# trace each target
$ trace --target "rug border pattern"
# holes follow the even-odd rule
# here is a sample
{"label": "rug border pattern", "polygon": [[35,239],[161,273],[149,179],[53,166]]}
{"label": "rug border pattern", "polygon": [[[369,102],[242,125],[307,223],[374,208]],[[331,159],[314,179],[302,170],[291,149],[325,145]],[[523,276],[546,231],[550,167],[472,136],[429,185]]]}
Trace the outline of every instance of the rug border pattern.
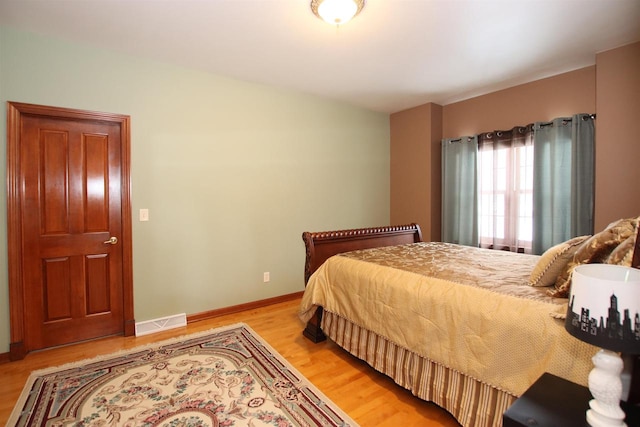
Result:
{"label": "rug border pattern", "polygon": [[[58,372],[72,370],[88,364],[94,364],[125,356],[131,356],[137,353],[144,353],[152,349],[163,348],[190,340],[194,340],[209,335],[223,333],[233,330],[242,329],[248,333],[244,334],[245,339],[252,340],[255,347],[272,362],[276,362],[282,370],[280,374],[288,378],[308,401],[314,404],[310,407],[316,410],[321,409],[318,413],[331,420],[332,424],[327,425],[346,425],[357,427],[357,423],[352,419],[304,376],[288,361],[246,323],[240,322],[199,332],[179,336],[122,350],[116,352],[61,365],[37,370],[31,373],[23,388],[22,392],[7,422],[6,426],[12,426],[19,422],[26,404],[32,404],[32,399],[38,399],[31,392],[39,378]],[[301,410],[310,408],[300,406]],[[306,411],[309,416],[314,415]],[[289,414],[295,416],[295,412]]]}

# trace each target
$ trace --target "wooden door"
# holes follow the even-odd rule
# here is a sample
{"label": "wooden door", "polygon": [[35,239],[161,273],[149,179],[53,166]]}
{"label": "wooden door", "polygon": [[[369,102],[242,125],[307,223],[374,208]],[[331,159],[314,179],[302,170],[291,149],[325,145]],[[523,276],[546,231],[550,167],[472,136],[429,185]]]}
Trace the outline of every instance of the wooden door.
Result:
{"label": "wooden door", "polygon": [[131,222],[129,192],[129,118],[125,116],[13,103],[9,103],[8,176],[11,337],[10,359],[22,358],[29,351],[116,334],[133,334],[133,319],[131,259]]}

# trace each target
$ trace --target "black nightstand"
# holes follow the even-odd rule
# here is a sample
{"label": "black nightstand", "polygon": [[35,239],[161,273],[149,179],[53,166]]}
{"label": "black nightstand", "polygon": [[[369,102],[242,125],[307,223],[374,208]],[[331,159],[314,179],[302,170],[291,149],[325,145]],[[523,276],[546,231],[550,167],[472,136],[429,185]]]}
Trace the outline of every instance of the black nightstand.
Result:
{"label": "black nightstand", "polygon": [[[503,427],[588,427],[586,420],[586,412],[589,407],[588,403],[592,398],[591,394],[587,388],[548,373],[545,373],[519,398],[503,413]],[[640,407],[623,404],[622,407],[627,415],[626,421],[627,427],[635,427],[640,426]]]}

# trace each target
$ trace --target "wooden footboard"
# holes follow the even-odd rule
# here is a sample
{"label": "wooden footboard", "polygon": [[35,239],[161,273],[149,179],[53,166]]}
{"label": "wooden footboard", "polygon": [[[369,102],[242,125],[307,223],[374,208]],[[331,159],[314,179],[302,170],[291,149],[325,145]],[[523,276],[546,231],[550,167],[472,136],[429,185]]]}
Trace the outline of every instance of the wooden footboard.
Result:
{"label": "wooden footboard", "polygon": [[[311,275],[330,257],[337,254],[355,250],[420,242],[423,240],[419,224],[414,224],[391,226],[319,232],[304,232],[302,236],[306,250],[305,269],[304,276],[306,285]],[[318,308],[314,316],[308,323],[303,334],[313,342],[325,341],[326,337],[319,326],[322,318],[322,308]]]}

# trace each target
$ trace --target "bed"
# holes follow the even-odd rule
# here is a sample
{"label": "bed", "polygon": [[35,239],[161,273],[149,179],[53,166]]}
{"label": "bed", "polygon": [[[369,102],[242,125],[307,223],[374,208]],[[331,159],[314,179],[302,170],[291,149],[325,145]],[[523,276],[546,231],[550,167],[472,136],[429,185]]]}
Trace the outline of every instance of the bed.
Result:
{"label": "bed", "polygon": [[306,249],[305,272],[305,289],[300,308],[300,317],[306,324],[303,334],[315,343],[329,338],[347,351],[393,379],[421,399],[434,402],[448,411],[465,427],[490,427],[502,425],[502,413],[545,371],[585,386],[592,365],[591,358],[598,349],[571,336],[564,329],[571,266],[586,262],[612,262],[640,266],[638,217],[613,222],[602,232],[573,239],[551,249],[540,256],[469,247],[439,242],[423,242],[419,226],[415,224],[386,227],[302,233]]}

